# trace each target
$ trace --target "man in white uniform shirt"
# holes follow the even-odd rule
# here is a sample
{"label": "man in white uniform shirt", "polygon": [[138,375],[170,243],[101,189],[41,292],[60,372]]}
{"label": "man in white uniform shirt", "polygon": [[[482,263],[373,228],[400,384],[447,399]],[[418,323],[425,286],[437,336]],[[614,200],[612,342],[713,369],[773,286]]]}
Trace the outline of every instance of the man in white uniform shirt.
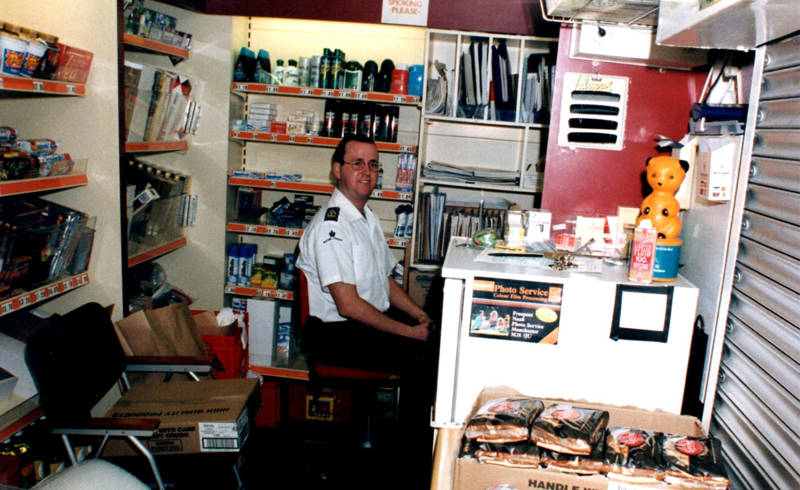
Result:
{"label": "man in white uniform shirt", "polygon": [[304,352],[312,360],[334,365],[374,370],[399,374],[401,379],[401,421],[421,437],[412,437],[418,443],[427,441],[428,447],[417,447],[412,450],[424,455],[430,453],[429,416],[435,381],[435,339],[429,337],[434,330],[431,319],[390,276],[397,261],[387,245],[379,220],[366,204],[376,184],[380,167],[377,148],[372,140],[359,135],[350,135],[342,139],[331,158],[332,172],[337,181],[337,186],[326,207],[320,210],[305,229],[300,241],[297,265],[306,275],[308,284],[309,319],[302,335]]}

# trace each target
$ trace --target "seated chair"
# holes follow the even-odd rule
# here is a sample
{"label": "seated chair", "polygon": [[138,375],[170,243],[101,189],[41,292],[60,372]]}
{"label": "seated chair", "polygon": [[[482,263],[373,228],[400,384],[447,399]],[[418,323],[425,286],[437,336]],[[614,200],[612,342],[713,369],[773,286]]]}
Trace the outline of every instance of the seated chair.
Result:
{"label": "seated chair", "polygon": [[[339,387],[352,390],[354,394],[354,409],[364,414],[364,429],[361,447],[365,449],[372,449],[374,444],[372,430],[378,406],[377,402],[380,390],[387,390],[391,391],[394,416],[397,418],[399,395],[399,376],[395,374],[348,367],[330,365],[312,359],[304,352],[308,366],[309,374],[310,391],[313,398],[319,399],[322,387],[335,388]],[[298,298],[297,305],[301,344],[302,346],[302,333],[309,316],[308,289],[308,281],[303,271],[297,268],[298,289]]]}
{"label": "seated chair", "polygon": [[[163,489],[164,485],[155,459],[142,440],[152,436],[161,422],[153,418],[127,418],[93,417],[89,411],[119,382],[126,391],[130,386],[125,371],[184,372],[196,379],[196,373],[206,373],[211,370],[213,362],[211,357],[125,357],[108,311],[97,303],[87,303],[64,315],[53,315],[50,322],[29,336],[26,348],[26,360],[39,392],[39,401],[55,434],[60,434],[72,464],[76,463],[69,435],[103,436],[101,443],[91,456],[95,458],[102,453],[110,437],[125,437],[147,460],[153,472],[157,488]],[[160,391],[170,390],[174,383],[153,383]],[[214,380],[201,383],[222,383],[233,380]],[[237,468],[234,464],[235,477],[240,481]]]}

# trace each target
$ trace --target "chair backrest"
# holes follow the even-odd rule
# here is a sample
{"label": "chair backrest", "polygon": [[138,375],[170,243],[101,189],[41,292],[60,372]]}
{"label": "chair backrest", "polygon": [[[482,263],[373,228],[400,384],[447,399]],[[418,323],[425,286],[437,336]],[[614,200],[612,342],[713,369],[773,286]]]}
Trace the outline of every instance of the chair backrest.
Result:
{"label": "chair backrest", "polygon": [[308,282],[304,271],[298,268],[298,287],[297,291],[298,297],[299,316],[300,328],[302,328],[306,325],[309,315],[308,288]]}
{"label": "chair backrest", "polygon": [[98,303],[87,303],[62,316],[53,316],[51,321],[29,336],[26,348],[26,360],[39,392],[41,406],[50,419],[60,420],[90,416],[90,410],[119,380],[125,369],[125,358],[108,311]]}

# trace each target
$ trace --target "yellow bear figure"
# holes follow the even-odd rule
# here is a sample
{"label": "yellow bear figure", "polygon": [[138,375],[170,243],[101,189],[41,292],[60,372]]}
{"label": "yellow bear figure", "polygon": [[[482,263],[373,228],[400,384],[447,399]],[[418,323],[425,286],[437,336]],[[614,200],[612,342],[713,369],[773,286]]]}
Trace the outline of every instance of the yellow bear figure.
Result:
{"label": "yellow bear figure", "polygon": [[646,180],[653,190],[642,202],[636,223],[637,227],[645,220],[650,220],[652,227],[658,229],[658,238],[677,238],[681,230],[681,223],[678,215],[680,208],[678,201],[674,198],[674,193],[678,190],[689,168],[688,162],[668,156],[649,157],[646,163]]}

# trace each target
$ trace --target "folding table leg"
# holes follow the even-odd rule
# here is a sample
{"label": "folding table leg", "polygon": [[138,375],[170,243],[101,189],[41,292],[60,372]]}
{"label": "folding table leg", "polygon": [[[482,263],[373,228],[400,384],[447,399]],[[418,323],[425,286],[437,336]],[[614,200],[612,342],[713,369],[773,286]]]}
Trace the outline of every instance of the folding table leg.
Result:
{"label": "folding table leg", "polygon": [[160,490],[164,490],[165,488],[159,471],[154,458],[150,451],[134,436],[126,436],[130,441],[148,460],[152,470],[156,479],[157,488]]}

